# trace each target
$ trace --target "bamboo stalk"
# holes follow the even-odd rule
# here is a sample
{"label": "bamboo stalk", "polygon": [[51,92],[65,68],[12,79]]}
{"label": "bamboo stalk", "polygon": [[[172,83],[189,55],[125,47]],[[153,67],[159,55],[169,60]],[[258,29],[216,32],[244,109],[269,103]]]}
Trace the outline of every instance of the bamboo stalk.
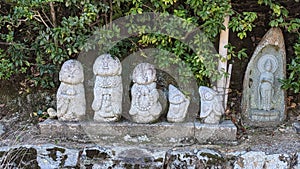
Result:
{"label": "bamboo stalk", "polygon": [[[228,44],[229,34],[228,24],[229,20],[229,16],[225,16],[223,25],[225,26],[225,30],[222,30],[220,34],[219,49],[219,53],[221,56],[221,58],[219,60],[218,67],[218,71],[221,72],[227,72],[227,48],[224,47]],[[226,84],[227,80],[225,76],[222,76],[222,78],[218,80],[217,81],[217,90],[223,97],[222,96],[225,110],[226,109],[227,99],[227,97],[225,97],[226,93],[225,93],[227,85],[226,87]]]}
{"label": "bamboo stalk", "polygon": [[228,96],[230,83],[231,77],[232,68],[232,64],[229,64],[227,72],[229,73],[229,75],[226,80],[226,85],[225,94],[224,98],[225,96],[224,101],[224,108],[226,109],[227,104],[228,100]]}

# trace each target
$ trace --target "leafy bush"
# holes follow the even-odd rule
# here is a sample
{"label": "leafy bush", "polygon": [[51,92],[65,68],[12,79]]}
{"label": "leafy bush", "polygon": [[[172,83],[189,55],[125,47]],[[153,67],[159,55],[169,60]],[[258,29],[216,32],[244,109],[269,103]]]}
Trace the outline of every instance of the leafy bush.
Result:
{"label": "leafy bush", "polygon": [[[43,88],[52,88],[57,86],[57,74],[61,64],[66,60],[72,58],[77,58],[79,54],[82,50],[92,48],[87,42],[93,32],[103,27],[107,27],[110,32],[98,32],[100,37],[103,38],[100,42],[107,51],[121,59],[138,50],[152,47],[168,51],[176,55],[176,58],[172,61],[179,64],[182,60],[189,64],[195,76],[198,80],[199,84],[205,84],[207,77],[215,79],[219,77],[213,72],[215,60],[208,58],[215,58],[209,50],[204,48],[193,50],[184,42],[172,36],[172,30],[167,31],[167,27],[169,23],[165,23],[166,31],[170,34],[150,33],[145,33],[145,27],[138,28],[138,33],[119,42],[112,47],[104,46],[110,44],[106,40],[112,37],[117,37],[121,30],[120,28],[112,24],[114,20],[127,15],[138,14],[142,14],[148,12],[158,12],[167,15],[173,15],[183,19],[184,26],[188,28],[188,25],[196,25],[199,29],[203,31],[208,38],[213,44],[217,44],[219,33],[224,27],[223,22],[226,15],[232,16],[228,27],[241,39],[246,38],[248,33],[255,27],[256,13],[251,11],[246,11],[238,13],[232,9],[231,0],[212,0],[208,1],[198,0],[188,0],[185,2],[174,0],[106,0],[102,1],[88,0],[68,0],[64,1],[60,0],[7,0],[0,2],[0,28],[1,32],[0,37],[0,79],[12,79],[20,77],[27,82]],[[298,31],[300,23],[299,19],[295,18],[289,18],[287,10],[281,5],[271,0],[258,0],[257,4],[269,6],[271,13],[270,26],[279,26],[287,30],[292,33],[299,35]],[[300,41],[294,45],[295,53],[295,58],[288,67],[291,73],[288,79],[283,82],[285,88],[293,89],[298,92],[300,88],[300,81],[298,75],[300,70],[299,65],[300,60],[299,51]],[[229,58],[235,57],[242,58],[247,57],[246,48],[236,52],[236,47],[229,44],[227,47],[229,52],[228,54]],[[192,43],[200,46],[206,39],[195,36]],[[137,28],[131,28],[129,23],[128,31]],[[162,61],[161,64],[164,64],[170,60]]]}

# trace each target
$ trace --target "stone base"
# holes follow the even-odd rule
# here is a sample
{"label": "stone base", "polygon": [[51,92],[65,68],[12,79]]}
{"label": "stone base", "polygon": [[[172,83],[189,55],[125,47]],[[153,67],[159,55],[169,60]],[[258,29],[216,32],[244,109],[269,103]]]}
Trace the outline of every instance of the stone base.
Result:
{"label": "stone base", "polygon": [[270,110],[270,111],[254,109],[255,110],[251,110],[250,115],[251,113],[251,120],[254,121],[266,122],[273,121],[279,121],[280,119],[279,114],[280,116],[280,112],[276,110]]}
{"label": "stone base", "polygon": [[89,122],[82,122],[78,123],[72,122],[59,122],[61,121],[47,119],[47,120],[39,124],[41,134],[50,137],[57,137],[80,138],[92,141],[100,145],[114,145],[139,144],[161,146],[170,146],[183,145],[197,143],[230,143],[235,141],[237,129],[231,121],[225,121],[220,124],[203,124],[198,122],[172,123],[163,122],[152,124],[142,124],[127,122],[98,123],[93,121]]}

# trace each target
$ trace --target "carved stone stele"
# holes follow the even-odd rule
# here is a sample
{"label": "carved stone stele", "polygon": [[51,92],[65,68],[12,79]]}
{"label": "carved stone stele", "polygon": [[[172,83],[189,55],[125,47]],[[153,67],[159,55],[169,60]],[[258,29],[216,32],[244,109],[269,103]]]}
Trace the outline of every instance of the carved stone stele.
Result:
{"label": "carved stone stele", "polygon": [[201,105],[200,118],[204,119],[204,123],[214,124],[218,124],[219,123],[221,118],[224,113],[223,103],[221,98],[215,90],[214,92],[214,90],[204,86],[200,86],[199,88],[199,92],[201,99]]}
{"label": "carved stone stele", "polygon": [[92,105],[92,109],[95,111],[94,118],[95,121],[104,122],[116,121],[120,119],[122,111],[122,96],[123,90],[121,74],[122,68],[121,64],[118,58],[112,58],[110,54],[103,54],[98,57],[95,62],[93,67],[93,71],[96,77],[94,88],[94,99]]}
{"label": "carved stone stele", "polygon": [[154,122],[161,116],[162,108],[161,104],[158,100],[159,98],[159,94],[157,89],[156,88],[156,71],[154,66],[148,63],[141,63],[137,65],[133,71],[132,77],[134,83],[131,89],[131,98],[132,96],[131,106],[129,112],[129,114],[134,122],[139,123],[150,123]]}
{"label": "carved stone stele", "polygon": [[188,98],[186,98],[184,94],[174,86],[170,84],[169,87],[169,103],[170,101],[169,110],[167,116],[167,120],[170,122],[183,122],[185,119],[188,109],[190,102]]}
{"label": "carved stone stele", "polygon": [[283,35],[280,28],[271,28],[262,39],[255,50],[249,63],[244,77],[242,105],[243,116],[246,122],[247,122],[251,125],[258,126],[262,126],[275,125],[279,123],[284,120],[285,116],[285,91],[281,88],[281,84],[278,79],[284,79],[286,72],[285,68],[286,66],[286,55]]}
{"label": "carved stone stele", "polygon": [[84,79],[83,68],[80,62],[76,60],[68,60],[63,64],[61,69],[59,73],[59,79],[61,82],[57,92],[57,114],[58,120],[63,121],[78,121],[82,119],[85,114],[86,109],[86,105],[85,94],[83,83]]}

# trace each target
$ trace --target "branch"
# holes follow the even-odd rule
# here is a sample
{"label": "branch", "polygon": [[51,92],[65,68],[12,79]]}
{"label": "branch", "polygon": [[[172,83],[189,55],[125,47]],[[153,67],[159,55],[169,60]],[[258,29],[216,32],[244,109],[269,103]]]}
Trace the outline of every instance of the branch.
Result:
{"label": "branch", "polygon": [[52,26],[53,28],[54,26],[54,25],[44,11],[43,7],[42,10],[42,12],[44,16],[45,16],[47,20]]}
{"label": "branch", "polygon": [[0,45],[13,45],[13,43],[9,42],[0,42]]}
{"label": "branch", "polygon": [[[45,21],[43,19],[39,12],[40,11],[35,11],[35,13],[38,13],[32,17],[34,18],[38,21],[43,23],[48,29],[49,27]],[[37,19],[37,17],[38,17],[38,18]]]}
{"label": "branch", "polygon": [[49,2],[50,7],[50,11],[53,25],[55,28],[57,26],[56,21],[56,16],[54,7],[53,2]]}
{"label": "branch", "polygon": [[113,13],[113,9],[112,0],[110,0],[110,29],[112,29],[112,25]]}

